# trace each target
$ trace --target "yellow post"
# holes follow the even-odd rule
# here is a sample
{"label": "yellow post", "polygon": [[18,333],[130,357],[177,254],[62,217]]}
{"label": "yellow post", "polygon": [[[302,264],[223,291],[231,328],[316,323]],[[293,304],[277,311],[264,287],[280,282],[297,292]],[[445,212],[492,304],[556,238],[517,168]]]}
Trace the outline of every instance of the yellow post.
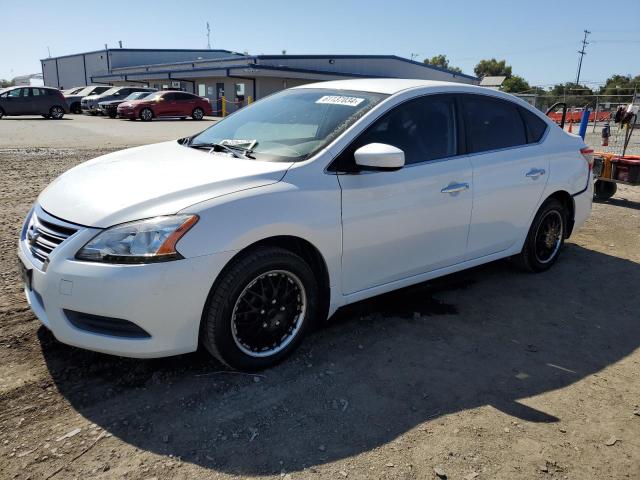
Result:
{"label": "yellow post", "polygon": [[248,96],[248,100],[247,103],[248,105],[252,103],[253,101],[253,100],[252,96]]}
{"label": "yellow post", "polygon": [[226,115],[226,100],[225,96],[223,96],[221,97],[222,113],[222,117],[225,117]]}

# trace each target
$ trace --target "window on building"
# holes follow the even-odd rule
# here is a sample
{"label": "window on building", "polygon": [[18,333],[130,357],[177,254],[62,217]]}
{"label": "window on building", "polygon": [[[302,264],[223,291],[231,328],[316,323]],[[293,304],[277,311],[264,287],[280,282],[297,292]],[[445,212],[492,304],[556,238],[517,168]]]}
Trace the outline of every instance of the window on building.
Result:
{"label": "window on building", "polygon": [[199,84],[198,85],[198,95],[202,97],[206,96],[206,85],[203,83]]}

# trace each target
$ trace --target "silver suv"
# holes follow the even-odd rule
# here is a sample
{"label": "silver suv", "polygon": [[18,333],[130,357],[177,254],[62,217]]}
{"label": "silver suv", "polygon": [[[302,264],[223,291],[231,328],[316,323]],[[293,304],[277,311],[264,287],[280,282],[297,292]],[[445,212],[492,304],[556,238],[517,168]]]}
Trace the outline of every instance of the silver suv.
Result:
{"label": "silver suv", "polygon": [[117,86],[109,89],[99,95],[91,95],[82,99],[81,104],[82,111],[94,115],[101,113],[99,109],[99,103],[112,100],[124,99],[132,93],[139,92],[152,92],[156,89],[146,87],[134,86]]}
{"label": "silver suv", "polygon": [[112,88],[111,86],[97,85],[91,85],[79,89],[75,88],[68,91],[63,92],[71,113],[82,113],[81,104],[81,100],[85,97],[92,95],[99,95]]}

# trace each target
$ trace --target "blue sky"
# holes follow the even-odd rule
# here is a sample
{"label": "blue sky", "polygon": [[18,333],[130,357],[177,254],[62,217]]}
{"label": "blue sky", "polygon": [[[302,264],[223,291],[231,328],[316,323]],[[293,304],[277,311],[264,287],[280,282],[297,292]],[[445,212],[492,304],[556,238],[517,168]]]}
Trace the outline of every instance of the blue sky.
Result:
{"label": "blue sky", "polygon": [[0,0],[3,21],[0,36],[0,79],[40,71],[39,59],[46,58],[48,46],[53,56],[100,49],[106,44],[115,48],[119,39],[128,48],[206,48],[205,21],[212,23],[212,47],[256,54],[278,54],[285,48],[289,54],[394,54],[408,58],[414,52],[419,60],[442,52],[466,73],[472,74],[474,65],[482,58],[505,58],[513,67],[514,74],[522,75],[535,86],[574,80],[583,28],[592,30],[581,78],[590,82],[602,81],[612,73],[640,75],[640,0],[596,1],[548,1],[526,2],[494,0],[477,1],[359,0],[288,1],[278,0],[206,1],[202,0],[141,2],[110,0],[104,2],[78,1],[32,1],[28,3]]}

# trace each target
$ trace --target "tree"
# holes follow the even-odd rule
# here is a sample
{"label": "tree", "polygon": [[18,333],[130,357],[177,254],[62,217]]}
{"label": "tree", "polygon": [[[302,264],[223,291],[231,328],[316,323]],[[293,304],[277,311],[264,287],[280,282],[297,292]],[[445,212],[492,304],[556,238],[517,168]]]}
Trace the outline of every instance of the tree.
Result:
{"label": "tree", "polygon": [[424,64],[434,66],[436,67],[446,69],[453,72],[458,73],[462,73],[462,70],[458,67],[450,66],[449,61],[445,54],[441,54],[432,57],[431,59],[424,59]]}
{"label": "tree", "polygon": [[573,82],[567,82],[563,84],[557,84],[552,87],[548,93],[547,101],[550,105],[559,101],[566,102],[568,107],[583,107],[592,103],[594,99],[591,97],[586,97],[586,95],[593,95],[593,91],[588,87],[584,85],[578,85]]}
{"label": "tree", "polygon": [[13,80],[0,79],[0,88],[4,88],[12,86],[16,85],[15,84]]}
{"label": "tree", "polygon": [[478,77],[493,76],[504,76],[508,78],[512,77],[512,67],[506,64],[506,60],[499,61],[494,58],[482,60],[474,67],[474,72]]}
{"label": "tree", "polygon": [[530,93],[531,88],[529,84],[522,76],[515,75],[506,79],[502,84],[501,88],[504,92],[513,93]]}
{"label": "tree", "polygon": [[624,75],[614,74],[606,80],[604,85],[600,87],[598,94],[606,96],[600,100],[615,102],[621,102],[628,101],[628,99],[624,97],[617,97],[614,95],[629,95],[629,99],[636,89],[640,92],[640,74],[633,77],[629,75]]}

